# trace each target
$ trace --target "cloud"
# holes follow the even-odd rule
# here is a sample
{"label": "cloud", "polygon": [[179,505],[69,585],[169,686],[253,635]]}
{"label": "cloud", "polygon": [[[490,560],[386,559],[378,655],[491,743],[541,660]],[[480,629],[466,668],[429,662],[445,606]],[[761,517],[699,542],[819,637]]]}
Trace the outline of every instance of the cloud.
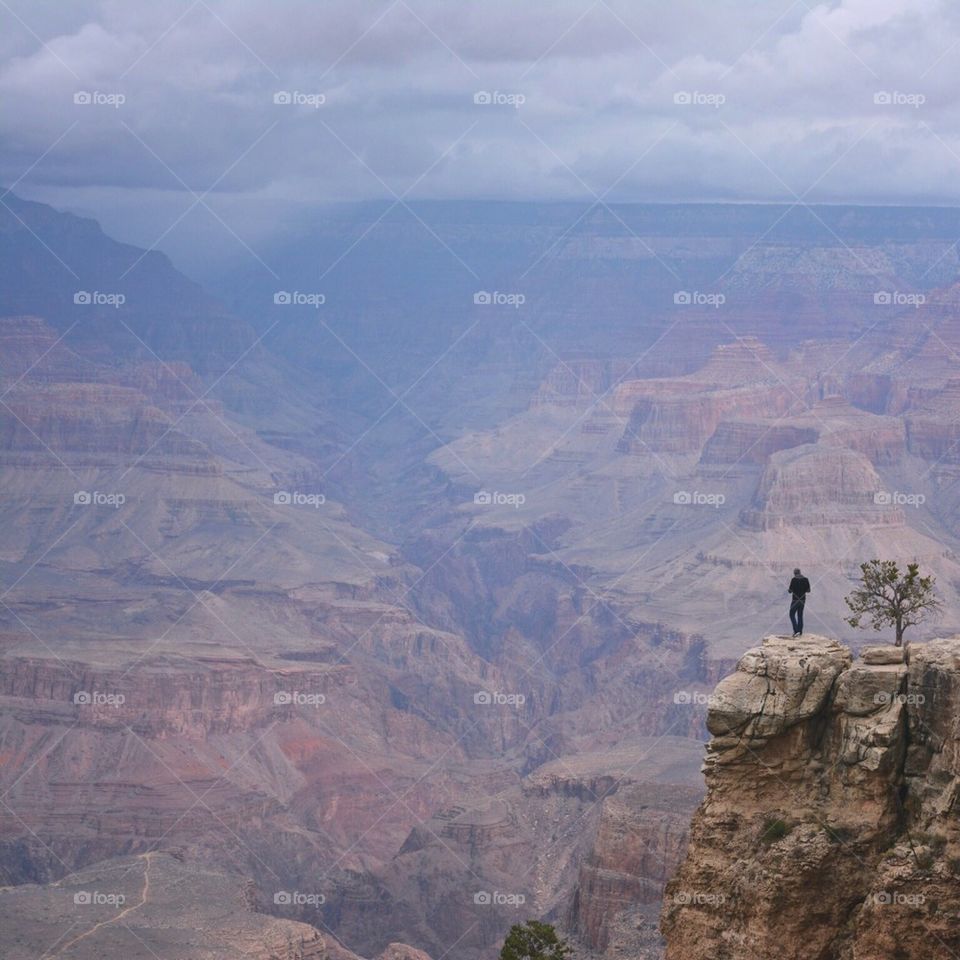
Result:
{"label": "cloud", "polygon": [[[147,208],[145,235],[171,221],[196,194],[211,190],[210,203],[279,199],[306,204],[404,194],[416,197],[592,198],[610,189],[609,199],[675,199],[957,201],[960,125],[951,69],[960,45],[960,13],[945,0],[849,0],[815,5],[765,2],[631,4],[623,0],[489,0],[483,4],[455,4],[434,0],[388,0],[364,5],[348,0],[229,3],[225,0],[158,0],[148,3],[15,0],[0,32],[0,135],[3,145],[0,179],[27,195],[74,205],[103,201],[131,224]],[[103,95],[99,103],[74,104],[77,91]],[[281,90],[301,103],[274,103]],[[477,92],[490,94],[491,103],[474,103]]]}

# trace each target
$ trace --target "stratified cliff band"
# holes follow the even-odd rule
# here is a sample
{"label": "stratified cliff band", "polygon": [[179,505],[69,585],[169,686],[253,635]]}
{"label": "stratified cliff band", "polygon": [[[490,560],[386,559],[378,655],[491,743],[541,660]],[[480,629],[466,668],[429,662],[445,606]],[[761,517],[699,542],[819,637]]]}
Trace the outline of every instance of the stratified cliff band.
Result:
{"label": "stratified cliff band", "polygon": [[942,639],[905,648],[867,647],[855,663],[847,647],[819,635],[792,639],[772,635],[742,656],[736,671],[719,684],[709,706],[708,725],[711,736],[705,766],[707,794],[693,820],[687,858],[668,885],[661,920],[669,960],[946,960],[960,953],[960,639]]}

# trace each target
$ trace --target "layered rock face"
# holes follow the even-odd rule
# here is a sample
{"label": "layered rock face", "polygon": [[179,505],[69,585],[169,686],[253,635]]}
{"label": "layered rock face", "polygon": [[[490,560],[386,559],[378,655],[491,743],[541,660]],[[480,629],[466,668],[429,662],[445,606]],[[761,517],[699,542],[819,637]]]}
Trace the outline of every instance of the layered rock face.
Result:
{"label": "layered rock face", "polygon": [[614,387],[611,402],[612,409],[628,417],[620,448],[623,453],[642,453],[645,449],[678,453],[698,452],[725,419],[736,421],[762,416],[784,417],[796,405],[798,385],[795,376],[780,368],[770,350],[754,337],[744,337],[717,348],[707,364],[690,376],[669,379],[627,380]]}
{"label": "layered rock face", "polygon": [[774,453],[807,444],[821,444],[828,449],[849,449],[862,455],[877,467],[895,464],[901,460],[906,451],[905,425],[895,417],[870,415],[854,407],[839,395],[813,402],[803,413],[774,420],[726,420],[720,423],[704,447],[701,462],[705,464],[734,464],[765,463]]}
{"label": "layered rock face", "polygon": [[[596,604],[572,572],[548,560],[560,524],[540,524],[520,535],[419,539],[404,551],[367,535],[332,497],[316,505],[278,501],[275,490],[322,491],[316,466],[293,446],[270,446],[236,411],[206,396],[203,379],[186,363],[129,359],[109,365],[61,344],[50,324],[32,317],[0,318],[0,375],[9,389],[0,417],[4,593],[0,666],[0,882],[47,890],[72,871],[135,858],[163,864],[167,855],[254,880],[249,896],[261,910],[334,931],[368,957],[403,939],[440,956],[454,941],[465,958],[493,954],[521,905],[475,902],[477,894],[522,896],[539,914],[572,919],[583,939],[602,945],[633,892],[642,890],[648,915],[676,859],[687,816],[675,816],[663,837],[664,801],[695,775],[699,752],[694,740],[657,741],[666,765],[642,770],[646,798],[630,830],[653,844],[650,854],[614,863],[610,843],[600,840],[589,872],[579,874],[578,859],[624,799],[612,796],[637,782],[628,762],[615,774],[604,748],[633,744],[646,733],[700,734],[700,715],[667,716],[672,686],[707,682],[694,639],[634,620],[612,604]],[[116,931],[110,922],[63,953],[65,958],[101,951]],[[325,899],[277,911],[276,893],[319,885]],[[271,939],[266,957],[313,958],[313,940],[278,948]],[[580,760],[597,747],[603,755],[587,770]],[[164,960],[167,941],[145,939]],[[562,823],[582,825],[574,844]],[[95,491],[121,495],[101,504]],[[543,777],[524,778],[543,764]]]}
{"label": "layered rock face", "polygon": [[791,525],[800,526],[863,523],[871,525],[889,524],[903,525],[903,510],[889,504],[877,504],[874,497],[884,484],[864,454],[845,449],[829,449],[816,445],[803,445],[792,449],[773,453],[760,479],[752,506],[742,513],[741,520],[745,527],[768,529]]}
{"label": "layered rock face", "polygon": [[754,416],[767,409],[780,417],[789,410],[792,398],[788,390],[777,386],[730,389],[705,388],[670,397],[664,387],[658,387],[655,381],[648,386],[651,396],[644,398],[639,389],[632,392],[633,409],[620,448],[625,452],[642,452],[645,445],[655,450],[678,452],[698,451],[714,432],[722,419]]}
{"label": "layered rock face", "polygon": [[[632,367],[618,373],[612,363],[559,362],[528,409],[491,430],[465,434],[431,456],[431,462],[469,490],[478,476],[489,489],[519,494],[516,507],[497,509],[472,505],[466,495],[463,510],[484,534],[471,530],[471,549],[509,531],[519,539],[526,530],[532,550],[555,568],[588,578],[593,594],[614,598],[629,619],[658,622],[692,635],[712,623],[704,660],[713,665],[742,653],[742,608],[745,603],[770,628],[786,619],[785,592],[792,569],[798,565],[813,579],[814,597],[807,610],[817,630],[842,636],[847,582],[865,557],[912,556],[936,575],[950,610],[960,576],[950,532],[960,528],[960,491],[950,445],[960,407],[949,384],[920,378],[908,389],[897,373],[860,370],[891,346],[889,334],[847,352],[809,342],[784,357],[775,355],[764,338],[741,337],[718,348],[698,370],[680,376],[641,378]],[[919,442],[920,417],[936,422],[936,445]],[[895,369],[910,356],[906,346],[896,352]]]}
{"label": "layered rock face", "polygon": [[691,739],[667,736],[642,738],[628,748],[567,755],[543,764],[517,784],[509,784],[487,798],[445,807],[413,829],[390,863],[350,888],[343,886],[332,896],[325,919],[359,953],[374,952],[369,932],[380,924],[403,925],[404,918],[423,917],[425,921],[411,930],[411,937],[437,958],[457,940],[459,955],[494,957],[509,926],[530,917],[549,918],[585,949],[612,955],[626,943],[644,950],[637,957],[660,957],[655,919],[664,885],[683,855],[691,812],[702,795],[697,766],[700,750]]}
{"label": "layered rock face", "polygon": [[593,843],[581,862],[575,894],[566,918],[566,925],[580,942],[598,954],[621,955],[627,950],[634,958],[661,957],[661,941],[656,926],[665,883],[679,865],[686,852],[690,814],[703,793],[698,787],[677,784],[672,787],[638,784],[624,787],[602,801],[598,828]]}
{"label": "layered rock face", "polygon": [[[132,360],[108,366],[64,348],[47,322],[16,316],[0,321],[0,368],[10,387],[0,418],[0,471],[7,496],[0,512],[6,535],[0,556],[7,582],[0,649],[0,877],[41,897],[73,870],[128,867],[139,882],[146,861],[161,868],[171,857],[253,880],[248,895],[261,912],[312,925],[302,945],[285,923],[271,926],[262,959],[311,960],[325,947],[315,928],[333,929],[362,954],[423,959],[395,941],[410,940],[440,957],[452,942],[466,958],[493,954],[522,905],[475,902],[477,894],[522,896],[540,913],[566,917],[579,880],[578,863],[610,808],[605,796],[634,783],[627,764],[615,775],[605,755],[587,770],[572,756],[545,778],[523,780],[532,767],[667,729],[666,700],[678,672],[686,684],[706,680],[686,637],[661,635],[603,603],[596,610],[572,574],[539,559],[556,532],[547,524],[516,537],[408,544],[407,556],[364,533],[332,498],[317,506],[277,501],[275,490],[321,490],[314,465],[294,450],[271,447],[230,409],[206,397],[202,380],[185,363]],[[584,937],[598,938],[622,904],[622,890],[646,889],[647,913],[678,856],[672,834],[660,849],[627,868],[619,888],[583,880]],[[676,736],[668,752],[675,766],[643,770],[652,830],[658,825],[657,794],[673,795],[676,776],[695,777],[697,744]],[[64,951],[64,958],[101,955],[121,926],[109,921]],[[278,891],[322,889],[324,900],[277,906]],[[224,939],[239,956],[262,957],[232,936],[226,921]],[[700,717],[677,717],[677,733],[699,733]],[[150,949],[167,960],[168,940],[141,933]],[[659,659],[640,669],[638,649],[657,643]],[[96,503],[97,490],[122,493],[115,503]],[[575,844],[562,823],[583,825]]]}
{"label": "layered rock face", "polygon": [[879,960],[887,958],[948,960],[960,951],[960,748],[960,637],[908,645],[905,653],[889,647],[866,648],[855,663],[848,648],[824,637],[769,637],[741,658],[736,672],[718,684],[707,716],[711,738],[705,765],[707,795],[692,822],[688,857],[667,887],[661,923],[667,942],[666,960],[802,960]]}
{"label": "layered rock face", "polygon": [[[908,336],[893,351],[887,326],[848,358],[875,272],[862,269],[880,252],[893,287],[940,283],[957,270],[953,213],[933,213],[930,226],[898,223],[871,242],[868,260],[851,256],[806,213],[763,206],[596,211],[571,231],[576,212],[558,205],[467,224],[439,208],[423,211],[453,248],[464,249],[487,277],[517,277],[529,307],[523,312],[475,306],[460,284],[443,280],[424,224],[401,209],[367,234],[359,213],[333,213],[317,242],[275,258],[289,290],[364,234],[343,274],[331,271],[330,312],[273,305],[277,281],[247,272],[234,285],[251,325],[237,321],[159,256],[112,243],[91,222],[13,203],[17,217],[0,212],[0,232],[14,254],[0,261],[0,883],[47,884],[106,859],[162,853],[255,879],[260,910],[332,929],[363,954],[411,955],[396,940],[461,960],[486,960],[526,909],[566,925],[588,950],[639,957],[658,949],[652,921],[661,885],[683,854],[689,812],[696,800],[702,714],[689,703],[743,652],[743,613],[785,621],[788,568],[800,562],[815,582],[807,620],[841,608],[844,570],[882,550],[930,563],[949,602],[960,578],[931,510],[906,510],[892,492],[924,490],[916,481],[935,458],[950,453],[956,396],[946,386],[950,357],[936,359],[936,378],[922,377]],[[702,286],[735,265],[723,314],[693,304],[677,305],[674,263],[686,289]],[[863,236],[877,236],[875,212],[820,211],[866,257]],[[50,282],[34,233],[81,273]],[[75,286],[127,297],[118,309],[76,304]],[[276,910],[277,890],[323,890],[327,900]],[[514,497],[477,503],[479,487]]]}

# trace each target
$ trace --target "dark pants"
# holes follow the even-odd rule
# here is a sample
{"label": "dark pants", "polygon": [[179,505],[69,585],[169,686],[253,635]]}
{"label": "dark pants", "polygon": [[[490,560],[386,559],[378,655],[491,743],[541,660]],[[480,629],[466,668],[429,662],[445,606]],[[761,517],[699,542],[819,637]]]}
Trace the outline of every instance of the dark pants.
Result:
{"label": "dark pants", "polygon": [[791,604],[789,610],[790,619],[793,627],[794,633],[803,633],[803,614],[805,599],[794,599]]}

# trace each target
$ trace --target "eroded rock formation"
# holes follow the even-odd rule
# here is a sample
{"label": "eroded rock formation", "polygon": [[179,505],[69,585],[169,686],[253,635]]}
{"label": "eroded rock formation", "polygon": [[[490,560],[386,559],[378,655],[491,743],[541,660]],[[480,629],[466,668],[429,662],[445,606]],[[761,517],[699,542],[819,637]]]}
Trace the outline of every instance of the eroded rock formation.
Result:
{"label": "eroded rock formation", "polygon": [[717,685],[708,714],[710,740],[705,766],[708,794],[693,820],[688,857],[667,887],[662,918],[668,960],[879,960],[887,958],[948,960],[960,951],[960,725],[960,638],[907,646],[906,653],[887,647],[865,649],[855,663],[848,648],[821,636],[790,639],[772,635],[742,657],[735,672]]}

